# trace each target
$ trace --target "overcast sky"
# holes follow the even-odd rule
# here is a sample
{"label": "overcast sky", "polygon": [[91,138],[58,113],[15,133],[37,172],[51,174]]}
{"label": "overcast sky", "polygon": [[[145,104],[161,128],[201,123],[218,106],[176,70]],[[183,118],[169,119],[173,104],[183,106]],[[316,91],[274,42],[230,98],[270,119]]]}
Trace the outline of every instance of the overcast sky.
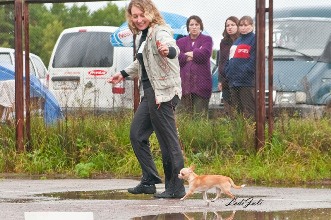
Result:
{"label": "overcast sky", "polygon": [[[255,17],[255,10],[256,0],[154,0],[159,10],[181,14],[185,16],[189,16],[194,14],[200,16],[204,24],[205,30],[213,37],[214,45],[217,48],[221,39],[224,26],[224,22],[227,17],[234,15],[240,18],[241,16],[248,15]],[[327,5],[331,6],[331,0],[274,0],[274,9],[278,8],[298,6],[310,6]],[[85,3],[92,11],[103,7],[107,4],[107,1],[101,1],[99,2]],[[121,7],[125,7],[129,1],[112,1]],[[266,0],[267,4],[270,1]]]}

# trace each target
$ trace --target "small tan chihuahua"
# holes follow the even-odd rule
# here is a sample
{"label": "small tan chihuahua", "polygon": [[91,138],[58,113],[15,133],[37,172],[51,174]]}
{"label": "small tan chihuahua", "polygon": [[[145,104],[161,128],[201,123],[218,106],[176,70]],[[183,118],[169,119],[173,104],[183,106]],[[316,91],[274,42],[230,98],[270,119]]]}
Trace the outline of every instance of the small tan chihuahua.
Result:
{"label": "small tan chihuahua", "polygon": [[[213,202],[219,198],[220,198],[222,192],[223,193],[229,196],[232,198],[232,199],[236,197],[230,192],[231,187],[235,188],[236,189],[240,189],[244,187],[245,185],[238,186],[234,184],[233,180],[229,177],[220,175],[197,175],[194,171],[195,167],[193,166],[188,167],[190,168],[185,168],[181,169],[179,175],[178,173],[178,178],[183,179],[188,181],[189,185],[189,189],[185,196],[179,200],[183,200],[194,193],[194,191],[201,191],[203,195],[203,200],[207,202],[209,206],[209,202]],[[216,190],[216,197],[210,201],[207,196],[207,191],[215,186]]]}

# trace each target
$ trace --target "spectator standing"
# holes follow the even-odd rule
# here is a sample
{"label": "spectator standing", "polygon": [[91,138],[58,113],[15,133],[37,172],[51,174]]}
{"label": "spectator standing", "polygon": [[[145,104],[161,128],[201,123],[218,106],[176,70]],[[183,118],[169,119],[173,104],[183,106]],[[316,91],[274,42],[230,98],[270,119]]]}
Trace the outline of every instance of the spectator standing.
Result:
{"label": "spectator standing", "polygon": [[179,58],[180,68],[180,74],[182,82],[182,91],[183,95],[181,100],[180,109],[189,112],[203,114],[208,114],[208,106],[212,91],[212,80],[210,62],[212,51],[213,42],[211,37],[204,34],[202,32],[204,28],[203,23],[200,17],[196,15],[192,15],[187,20],[186,25],[189,35],[181,38],[177,40],[177,44],[180,50]]}
{"label": "spectator standing", "polygon": [[[178,178],[178,174],[184,166],[184,160],[180,146],[175,120],[175,108],[180,99],[182,93],[181,84],[179,63],[178,58],[179,50],[173,37],[173,31],[165,22],[157,8],[151,0],[131,0],[126,10],[126,15],[129,27],[135,35],[137,33],[136,44],[138,47],[137,58],[133,63],[123,70],[109,78],[107,82],[115,84],[123,80],[124,77],[130,76],[133,78],[137,77],[140,79],[144,94],[138,107],[134,115],[130,130],[130,138],[133,149],[142,169],[142,177],[140,182],[136,187],[128,189],[128,192],[134,194],[153,194],[157,198],[182,198],[185,194],[184,182]],[[149,139],[154,131],[157,138],[161,149],[165,179],[165,191],[157,194],[155,184],[161,183],[161,179],[158,172],[150,150],[150,144]]]}
{"label": "spectator standing", "polygon": [[218,70],[219,74],[218,81],[219,79],[218,88],[221,92],[222,90],[222,99],[223,101],[225,114],[227,115],[231,114],[231,102],[230,89],[228,84],[228,80],[226,78],[224,70],[225,66],[226,63],[229,58],[229,55],[230,49],[234,41],[239,37],[239,33],[238,26],[239,20],[236,16],[231,16],[226,19],[225,23],[225,27],[223,33],[223,38],[220,43],[219,56],[219,61]]}
{"label": "spectator standing", "polygon": [[236,109],[238,113],[242,113],[247,118],[249,117],[255,119],[255,92],[256,52],[256,38],[253,32],[253,19],[249,16],[243,16],[239,21],[239,28],[240,36],[233,44],[230,49],[229,59],[227,62],[225,69],[226,76],[230,89],[231,98],[231,102],[232,106]]}

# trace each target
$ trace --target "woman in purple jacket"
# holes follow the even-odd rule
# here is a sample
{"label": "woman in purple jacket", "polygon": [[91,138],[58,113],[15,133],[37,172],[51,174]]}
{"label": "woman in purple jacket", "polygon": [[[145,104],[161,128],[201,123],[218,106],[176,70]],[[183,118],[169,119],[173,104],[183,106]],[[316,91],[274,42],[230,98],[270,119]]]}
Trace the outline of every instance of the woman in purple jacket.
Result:
{"label": "woman in purple jacket", "polygon": [[182,83],[182,99],[179,108],[188,112],[203,114],[207,115],[208,111],[209,100],[212,92],[212,81],[210,64],[210,60],[212,53],[213,42],[211,37],[204,34],[202,34],[203,28],[203,24],[201,18],[195,15],[191,15],[187,20],[186,25],[189,35],[181,38],[177,40],[177,44],[180,50],[179,58],[180,68],[180,72]]}

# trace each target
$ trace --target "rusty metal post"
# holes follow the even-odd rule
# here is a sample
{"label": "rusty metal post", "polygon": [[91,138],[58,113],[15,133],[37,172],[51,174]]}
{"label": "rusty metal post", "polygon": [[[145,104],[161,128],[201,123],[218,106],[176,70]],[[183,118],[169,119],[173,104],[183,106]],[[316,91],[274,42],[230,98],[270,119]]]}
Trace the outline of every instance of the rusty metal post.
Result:
{"label": "rusty metal post", "polygon": [[25,115],[25,128],[27,142],[26,149],[28,151],[32,150],[31,149],[31,139],[32,141],[31,134],[31,120],[30,113],[31,115],[30,102],[30,64],[29,59],[30,61],[29,36],[29,7],[27,2],[24,2],[23,9],[24,32],[24,38],[25,54],[24,59],[25,57],[25,104],[26,108]]}
{"label": "rusty metal post", "polygon": [[14,6],[15,8],[15,114],[16,136],[16,148],[18,152],[24,152],[24,115],[23,108],[24,110],[23,87],[23,58],[22,35],[22,22],[23,18],[22,17],[23,13],[22,0],[15,0]]}
{"label": "rusty metal post", "polygon": [[256,35],[256,44],[257,48],[256,49],[256,108],[256,148],[257,150],[261,149],[265,143],[265,118],[266,114],[265,101],[265,22],[265,14],[266,10],[265,5],[265,0],[257,0],[256,5],[256,28],[257,26]]}
{"label": "rusty metal post", "polygon": [[268,17],[269,23],[268,21],[269,29],[269,43],[268,48],[269,46],[268,53],[268,81],[269,87],[268,85],[269,93],[269,98],[268,96],[269,101],[268,106],[269,106],[268,111],[268,138],[270,142],[273,135],[274,120],[273,111],[273,0],[269,0],[269,8],[268,13],[269,11]]}

